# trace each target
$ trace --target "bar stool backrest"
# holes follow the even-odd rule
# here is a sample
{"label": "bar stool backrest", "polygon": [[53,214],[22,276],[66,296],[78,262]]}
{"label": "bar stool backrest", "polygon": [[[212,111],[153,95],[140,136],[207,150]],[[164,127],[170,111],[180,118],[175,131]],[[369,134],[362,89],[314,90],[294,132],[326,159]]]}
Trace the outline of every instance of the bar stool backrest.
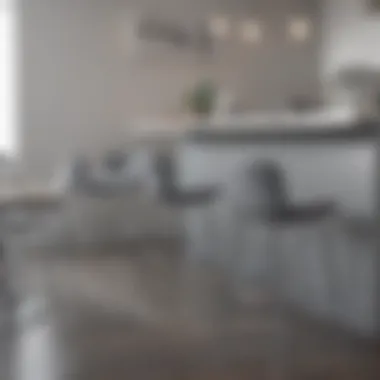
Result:
{"label": "bar stool backrest", "polygon": [[154,170],[157,182],[158,191],[158,195],[161,200],[170,200],[178,191],[176,171],[175,166],[175,162],[172,156],[167,154],[157,154],[154,159]]}
{"label": "bar stool backrest", "polygon": [[288,204],[288,195],[284,172],[280,165],[273,161],[258,161],[252,165],[249,171],[249,183],[251,187],[252,196],[256,197],[255,202],[259,215],[265,218],[268,217],[272,217],[276,215],[286,208]]}

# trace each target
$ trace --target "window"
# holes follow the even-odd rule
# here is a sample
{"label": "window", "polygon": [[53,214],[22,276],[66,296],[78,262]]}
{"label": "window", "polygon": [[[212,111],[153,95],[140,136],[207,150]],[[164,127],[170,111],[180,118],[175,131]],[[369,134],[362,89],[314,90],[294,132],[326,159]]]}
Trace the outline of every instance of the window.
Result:
{"label": "window", "polygon": [[15,154],[16,144],[16,85],[15,81],[16,67],[16,51],[15,47],[16,43],[15,26],[15,21],[14,12],[11,6],[11,0],[0,0],[0,154],[12,155]]}

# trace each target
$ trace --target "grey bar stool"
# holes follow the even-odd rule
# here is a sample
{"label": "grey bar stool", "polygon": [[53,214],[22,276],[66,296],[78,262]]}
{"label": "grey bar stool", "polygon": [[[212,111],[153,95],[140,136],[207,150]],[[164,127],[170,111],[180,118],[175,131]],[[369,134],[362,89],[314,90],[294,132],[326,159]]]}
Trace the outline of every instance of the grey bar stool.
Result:
{"label": "grey bar stool", "polygon": [[[265,268],[250,285],[251,297],[244,307],[254,324],[258,315],[270,326],[270,321],[274,319],[276,335],[269,348],[269,359],[272,363],[270,367],[274,369],[284,378],[291,375],[294,357],[292,357],[293,337],[292,317],[283,292],[285,273],[284,269],[283,246],[284,242],[281,238],[281,231],[290,227],[309,225],[314,226],[325,243],[329,240],[326,249],[330,248],[331,239],[325,233],[329,233],[330,221],[335,215],[336,209],[334,202],[327,200],[317,200],[304,204],[295,203],[290,200],[283,169],[276,162],[264,160],[257,162],[251,166],[246,175],[250,186],[249,192],[252,197],[251,207],[246,205],[237,214],[239,222],[236,226],[237,250],[239,254],[244,235],[255,223],[266,230],[265,255]],[[235,254],[231,261],[232,271],[232,295],[235,305],[241,305],[236,296],[236,280],[240,277],[239,258]],[[330,266],[331,250],[327,251],[322,264],[324,268],[325,280],[331,281]]]}
{"label": "grey bar stool", "polygon": [[219,306],[216,295],[218,291],[220,275],[216,256],[218,252],[219,237],[217,234],[214,204],[219,197],[220,192],[218,186],[207,186],[184,188],[179,184],[174,156],[165,154],[160,154],[155,156],[155,170],[158,182],[158,198],[163,205],[181,210],[196,208],[202,210],[202,239],[208,238],[207,252],[201,245],[201,252],[188,251],[188,244],[193,244],[192,240],[187,242],[185,230],[181,237],[182,251],[184,255],[180,261],[180,284],[179,307],[187,327],[207,329],[214,325],[215,313],[219,316]]}
{"label": "grey bar stool", "polygon": [[255,199],[252,207],[246,207],[240,212],[239,219],[244,221],[237,229],[242,235],[249,226],[251,221],[257,223],[265,228],[268,233],[268,243],[266,247],[266,258],[269,274],[272,280],[271,284],[275,291],[281,290],[284,284],[282,282],[283,273],[282,269],[283,265],[281,251],[281,231],[288,228],[303,226],[314,226],[324,247],[323,264],[325,278],[329,292],[332,290],[329,284],[332,279],[331,267],[332,233],[332,221],[337,217],[337,206],[332,200],[316,200],[306,203],[295,203],[290,199],[283,170],[279,164],[272,161],[261,161],[252,165],[247,174],[252,194]]}
{"label": "grey bar stool", "polygon": [[[206,212],[205,219],[207,231],[214,227],[214,219],[212,207],[220,194],[219,188],[215,186],[208,186],[185,188],[179,185],[175,159],[171,154],[157,154],[155,158],[155,172],[158,183],[158,199],[166,206],[182,209],[193,208],[203,208]],[[215,235],[211,232],[212,237]]]}
{"label": "grey bar stool", "polygon": [[214,201],[215,201],[219,193],[218,189],[214,186],[200,187],[188,189],[181,188],[178,183],[178,177],[176,171],[176,166],[175,159],[170,155],[161,154],[156,156],[156,172],[158,180],[159,194],[160,199],[171,206],[182,207],[188,207],[208,205]]}
{"label": "grey bar stool", "polygon": [[122,170],[128,166],[128,157],[120,152],[110,152],[110,154],[106,156],[103,166],[110,174],[115,175],[115,178],[105,176],[101,176],[94,174],[89,160],[83,156],[79,156],[75,159],[70,168],[70,185],[75,192],[82,195],[100,198],[109,198],[121,196],[131,192],[139,190],[140,184],[127,178],[123,178],[123,174]]}

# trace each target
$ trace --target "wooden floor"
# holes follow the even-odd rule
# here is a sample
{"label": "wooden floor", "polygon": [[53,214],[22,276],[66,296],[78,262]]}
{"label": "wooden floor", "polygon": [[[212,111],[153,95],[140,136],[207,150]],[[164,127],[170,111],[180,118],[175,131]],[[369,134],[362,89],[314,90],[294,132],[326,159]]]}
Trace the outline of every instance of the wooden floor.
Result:
{"label": "wooden floor", "polygon": [[[174,246],[156,243],[144,246],[129,246],[97,249],[85,248],[31,255],[20,272],[23,298],[17,304],[5,299],[2,306],[3,312],[0,328],[0,379],[43,380],[174,379],[211,379],[306,379],[348,379],[380,379],[380,355],[373,346],[294,315],[286,321],[289,329],[279,331],[289,333],[292,339],[280,339],[264,324],[260,325],[246,309],[240,309],[235,314],[222,302],[226,289],[223,279],[209,269],[192,277],[190,282],[185,282],[179,255]],[[287,343],[282,347],[278,342]]]}

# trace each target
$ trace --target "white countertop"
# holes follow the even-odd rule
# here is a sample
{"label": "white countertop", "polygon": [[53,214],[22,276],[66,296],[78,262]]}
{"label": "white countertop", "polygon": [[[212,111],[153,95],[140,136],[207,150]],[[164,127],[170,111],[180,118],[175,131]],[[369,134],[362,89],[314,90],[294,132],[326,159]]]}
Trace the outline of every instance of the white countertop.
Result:
{"label": "white countertop", "polygon": [[127,131],[130,139],[140,139],[151,138],[164,139],[167,137],[175,137],[180,136],[186,132],[206,127],[220,131],[230,131],[233,129],[268,129],[273,128],[274,130],[283,129],[318,128],[322,129],[327,128],[347,128],[356,123],[358,119],[358,115],[354,109],[345,107],[337,107],[333,108],[322,108],[317,110],[301,112],[296,112],[288,110],[250,112],[225,115],[218,115],[210,118],[198,119],[191,118],[187,116],[169,117],[151,117],[141,118],[132,122],[133,128]]}
{"label": "white countertop", "polygon": [[242,114],[234,114],[227,116],[212,118],[208,123],[211,128],[216,128],[219,130],[234,128],[247,128],[251,129],[260,128],[288,129],[313,128],[346,128],[357,122],[357,115],[354,110],[345,108],[327,108],[325,109],[301,112],[295,112],[286,110],[282,111],[246,113]]}

